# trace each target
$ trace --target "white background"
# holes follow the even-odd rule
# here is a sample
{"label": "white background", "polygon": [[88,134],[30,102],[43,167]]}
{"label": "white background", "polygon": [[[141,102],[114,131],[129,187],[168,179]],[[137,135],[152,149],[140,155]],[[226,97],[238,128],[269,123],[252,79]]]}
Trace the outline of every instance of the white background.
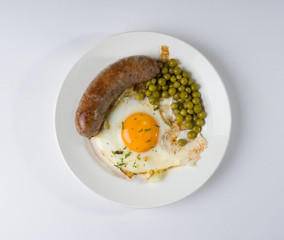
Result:
{"label": "white background", "polygon": [[[17,239],[126,239],[284,239],[284,158],[283,154],[284,144],[283,111],[284,93],[284,1],[147,1],[69,1],[65,0],[53,1],[10,1],[0,0],[0,107],[1,111],[0,138],[1,159],[0,176],[0,240]],[[118,33],[138,30],[162,32],[184,40],[201,51],[217,69],[227,88],[230,97],[233,121],[231,141],[223,162],[215,174],[202,188],[182,201],[157,209],[131,209],[122,207],[103,199],[89,190],[74,178],[61,157],[55,140],[54,125],[54,110],[59,89],[67,73],[81,55],[101,40]]]}

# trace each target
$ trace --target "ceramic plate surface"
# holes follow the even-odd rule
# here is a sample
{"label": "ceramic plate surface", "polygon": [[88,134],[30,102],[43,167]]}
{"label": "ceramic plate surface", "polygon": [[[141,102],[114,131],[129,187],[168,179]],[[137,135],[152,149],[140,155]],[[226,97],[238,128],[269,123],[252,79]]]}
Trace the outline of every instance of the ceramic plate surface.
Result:
{"label": "ceramic plate surface", "polygon": [[[79,59],[64,81],[58,97],[55,115],[55,125],[57,140],[62,154],[67,164],[78,179],[90,189],[105,198],[128,207],[146,208],[161,206],[175,202],[191,194],[205,183],[218,167],[223,157],[229,141],[231,126],[231,112],[228,97],[222,81],[214,68],[204,56],[189,44],[170,36],[158,33],[148,32],[130,32],[110,37],[97,45]],[[158,59],[161,45],[169,46],[170,56],[177,59],[182,63],[181,67],[191,72],[192,76],[201,87],[200,89],[207,114],[206,123],[202,133],[209,147],[201,154],[201,158],[194,167],[179,167],[168,170],[165,177],[158,183],[143,183],[126,179],[119,174],[117,170],[112,169],[97,151],[93,150],[89,141],[77,133],[74,122],[76,109],[81,98],[88,85],[100,71],[110,64],[121,58],[133,55],[146,55]]]}

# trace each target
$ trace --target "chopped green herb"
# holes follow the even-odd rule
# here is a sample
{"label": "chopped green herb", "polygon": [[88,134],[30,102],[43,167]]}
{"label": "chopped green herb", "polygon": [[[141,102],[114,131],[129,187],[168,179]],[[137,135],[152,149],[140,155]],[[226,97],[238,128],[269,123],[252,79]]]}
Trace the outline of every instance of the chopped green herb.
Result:
{"label": "chopped green herb", "polygon": [[143,130],[146,132],[151,130],[151,128],[147,129]]}
{"label": "chopped green herb", "polygon": [[154,111],[159,110],[159,106],[158,106],[153,109]]}
{"label": "chopped green herb", "polygon": [[126,149],[126,145],[123,149],[124,151]]}
{"label": "chopped green herb", "polygon": [[141,132],[143,131],[143,128],[142,128],[138,131]]}
{"label": "chopped green herb", "polygon": [[125,158],[129,157],[131,154],[131,152],[127,152],[129,153],[125,154]]}
{"label": "chopped green herb", "polygon": [[151,140],[150,139],[145,142],[147,143],[151,141]]}
{"label": "chopped green herb", "polygon": [[126,166],[127,164],[128,163],[124,163],[124,159],[122,158],[121,157],[121,162],[120,162],[113,166],[120,168],[123,166]]}
{"label": "chopped green herb", "polygon": [[154,146],[150,146],[152,147],[149,147],[149,149],[154,148]]}
{"label": "chopped green herb", "polygon": [[124,130],[124,122],[122,122],[122,130]]}
{"label": "chopped green herb", "polygon": [[159,128],[159,125],[155,124],[155,126]]}
{"label": "chopped green herb", "polygon": [[172,124],[172,122],[169,118],[168,121],[171,126]]}

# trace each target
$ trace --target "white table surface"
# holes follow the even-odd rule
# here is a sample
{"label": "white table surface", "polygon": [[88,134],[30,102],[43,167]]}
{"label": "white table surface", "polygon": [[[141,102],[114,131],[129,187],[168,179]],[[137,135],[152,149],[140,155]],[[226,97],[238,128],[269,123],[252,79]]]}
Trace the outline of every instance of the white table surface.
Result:
{"label": "white table surface", "polygon": [[[215,239],[284,239],[284,158],[283,154],[284,144],[283,112],[284,94],[284,1],[276,1],[136,1],[41,1],[10,1],[0,0],[0,100],[1,112],[0,223],[0,240],[17,239],[93,239]],[[221,165],[215,174],[201,189],[185,199],[171,205],[154,209],[131,209],[122,207],[103,199],[89,190],[74,178],[62,159],[55,141],[54,125],[54,112],[57,94],[67,73],[80,56],[101,40],[118,33],[139,30],[156,31],[172,35],[185,41],[197,48],[213,63],[226,85],[230,98],[233,116],[232,135],[228,150]]]}

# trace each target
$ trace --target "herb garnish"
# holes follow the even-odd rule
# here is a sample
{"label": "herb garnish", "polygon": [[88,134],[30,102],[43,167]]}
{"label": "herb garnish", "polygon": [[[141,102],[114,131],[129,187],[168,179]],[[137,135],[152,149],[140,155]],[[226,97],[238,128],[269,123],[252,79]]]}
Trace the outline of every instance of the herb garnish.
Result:
{"label": "herb garnish", "polygon": [[159,106],[158,106],[153,109],[154,111],[159,110]]}
{"label": "herb garnish", "polygon": [[143,130],[146,132],[151,130],[151,128],[147,129]]}
{"label": "herb garnish", "polygon": [[131,152],[127,152],[129,153],[125,154],[125,158],[129,157],[131,154]]}
{"label": "herb garnish", "polygon": [[124,130],[124,122],[122,122],[122,130]]}
{"label": "herb garnish", "polygon": [[155,124],[155,126],[159,128],[159,125]]}
{"label": "herb garnish", "polygon": [[119,168],[123,166],[126,166],[127,164],[128,163],[124,163],[124,159],[122,158],[121,157],[121,162],[120,162],[115,165],[114,166]]}
{"label": "herb garnish", "polygon": [[115,150],[117,151],[112,151],[112,154],[115,154],[113,155],[118,154],[123,154],[123,151],[121,150]]}

